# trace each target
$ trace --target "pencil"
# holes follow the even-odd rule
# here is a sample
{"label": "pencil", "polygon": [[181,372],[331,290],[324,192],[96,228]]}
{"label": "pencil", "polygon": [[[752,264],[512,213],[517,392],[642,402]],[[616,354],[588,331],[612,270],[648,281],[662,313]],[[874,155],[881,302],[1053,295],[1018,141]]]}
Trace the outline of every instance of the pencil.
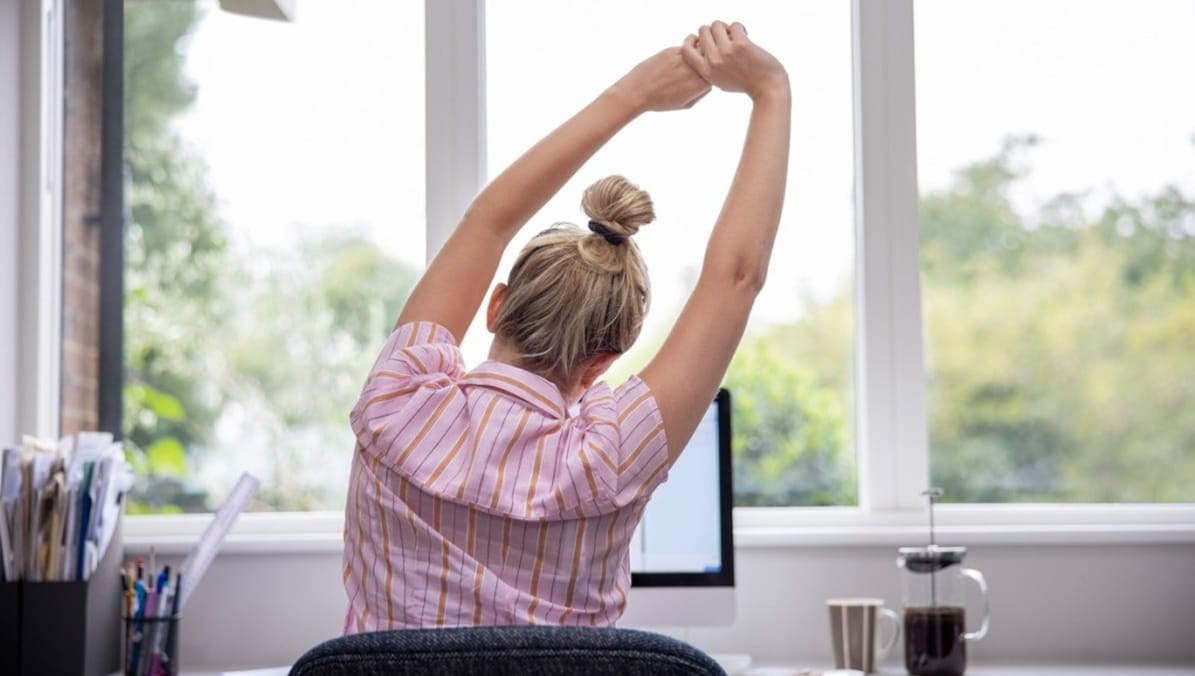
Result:
{"label": "pencil", "polygon": [[[174,630],[176,625],[179,620],[178,615],[182,593],[182,573],[180,572],[176,577],[175,593],[173,599],[171,614],[167,624],[167,628],[165,636],[165,644],[163,650],[162,661],[168,664],[173,656],[172,643]],[[172,667],[166,670],[169,673],[177,673],[176,668]]]}

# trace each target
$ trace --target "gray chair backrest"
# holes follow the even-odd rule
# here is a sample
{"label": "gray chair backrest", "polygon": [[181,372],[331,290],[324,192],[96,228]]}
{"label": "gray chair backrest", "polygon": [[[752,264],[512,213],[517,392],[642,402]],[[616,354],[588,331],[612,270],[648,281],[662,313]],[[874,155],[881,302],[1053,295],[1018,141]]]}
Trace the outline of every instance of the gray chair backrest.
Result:
{"label": "gray chair backrest", "polygon": [[493,676],[534,674],[547,676],[580,674],[593,675],[727,676],[711,657],[683,641],[648,632],[628,629],[526,626],[494,627],[397,630],[356,634],[328,640],[307,652],[292,666],[291,676],[366,676],[370,675]]}

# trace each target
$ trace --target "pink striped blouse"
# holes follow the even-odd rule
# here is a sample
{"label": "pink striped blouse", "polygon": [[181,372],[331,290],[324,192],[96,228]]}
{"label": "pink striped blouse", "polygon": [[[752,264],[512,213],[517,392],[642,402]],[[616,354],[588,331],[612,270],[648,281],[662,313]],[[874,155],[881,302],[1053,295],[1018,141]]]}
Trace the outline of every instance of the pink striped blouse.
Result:
{"label": "pink striped blouse", "polygon": [[648,387],[635,376],[613,391],[602,382],[586,392],[577,415],[570,415],[556,385],[516,366],[489,361],[466,373],[458,347],[447,329],[427,321],[400,326],[388,339],[350,416],[356,440],[345,513],[344,582],[348,599],[344,628],[345,634],[389,628],[527,624],[612,626],[622,613],[630,581],[628,545],[649,496],[667,476],[667,444],[658,407]]}

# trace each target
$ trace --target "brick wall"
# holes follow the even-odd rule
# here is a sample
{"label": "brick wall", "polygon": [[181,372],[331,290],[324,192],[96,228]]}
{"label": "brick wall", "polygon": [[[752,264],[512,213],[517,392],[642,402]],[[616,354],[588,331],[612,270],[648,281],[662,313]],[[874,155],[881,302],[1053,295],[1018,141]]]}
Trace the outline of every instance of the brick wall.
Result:
{"label": "brick wall", "polygon": [[61,430],[63,435],[98,428],[98,397],[100,265],[100,199],[102,107],[102,35],[103,3],[93,0],[73,0],[66,3],[65,17],[64,168],[63,298],[62,337]]}

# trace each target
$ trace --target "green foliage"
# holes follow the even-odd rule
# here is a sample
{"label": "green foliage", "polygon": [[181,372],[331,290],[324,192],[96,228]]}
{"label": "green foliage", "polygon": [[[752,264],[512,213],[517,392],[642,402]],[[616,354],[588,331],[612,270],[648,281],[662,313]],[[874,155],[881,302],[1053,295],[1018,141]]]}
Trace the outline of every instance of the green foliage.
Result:
{"label": "green foliage", "polygon": [[127,386],[124,393],[126,402],[133,406],[134,410],[141,411],[143,416],[150,416],[143,421],[147,424],[154,424],[158,419],[177,423],[185,418],[185,413],[181,404],[175,397],[157,390],[150,386],[143,383],[134,383]]}
{"label": "green foliage", "polygon": [[195,86],[181,77],[184,55],[184,41],[199,18],[199,10],[195,2],[154,2],[150,3],[128,3],[125,8],[124,35],[126,48],[124,55],[126,136],[135,147],[142,139],[158,139],[175,116],[187,110],[195,98]]}
{"label": "green foliage", "polygon": [[291,510],[333,507],[341,500],[325,464],[325,456],[336,458],[338,471],[348,467],[344,459],[352,447],[346,419],[362,381],[413,282],[414,272],[347,228],[320,230],[296,226],[296,247],[286,253],[230,246],[201,157],[183,143],[170,125],[193,103],[198,89],[181,75],[186,42],[200,15],[192,2],[134,3],[125,8],[126,156],[130,178],[128,197],[131,216],[126,235],[125,366],[123,433],[138,480],[130,509],[132,513],[165,513],[211,509],[206,489],[196,481],[199,470],[212,464],[218,423],[241,437],[235,444],[249,454],[232,460],[238,466],[267,466],[260,506]]}
{"label": "green foliage", "polygon": [[279,510],[335,509],[343,500],[343,487],[328,479],[331,473],[325,463],[333,463],[337,475],[348,471],[347,455],[353,444],[346,420],[375,357],[413,284],[414,271],[382,253],[373,243],[355,234],[304,234],[297,254],[256,252],[253,268],[268,271],[258,277],[243,268],[234,275],[239,290],[237,308],[228,327],[235,340],[220,340],[214,349],[222,358],[223,385],[252,422],[245,430],[265,437],[261,445],[270,462],[259,497]]}
{"label": "green foliage", "polygon": [[159,506],[149,504],[142,501],[132,500],[127,503],[126,512],[129,515],[163,515],[182,514],[183,510],[179,505],[173,504],[166,504]]}
{"label": "green foliage", "polygon": [[[139,478],[135,501],[142,501],[146,509],[159,509],[178,500],[181,487],[175,478],[187,474],[186,457],[179,449],[206,442],[224,401],[218,392],[204,385],[202,378],[207,366],[204,350],[221,326],[220,277],[226,246],[215,212],[215,200],[205,182],[203,161],[182,145],[169,123],[194,100],[194,87],[181,77],[182,44],[198,16],[194,3],[130,3],[125,12],[125,64],[126,159],[129,175],[128,198],[130,217],[126,232],[125,369],[123,436]],[[183,499],[202,505],[204,495],[191,493]]]}
{"label": "green foliage", "polygon": [[851,504],[855,502],[853,454],[845,443],[847,426],[840,393],[819,383],[815,375],[796,361],[774,353],[764,339],[753,339],[741,346],[728,372],[725,383],[732,392],[733,416],[732,421],[736,504],[746,506],[823,505]]}
{"label": "green foliage", "polygon": [[[1086,195],[1058,195],[1026,214],[1009,197],[1027,172],[1036,137],[1011,138],[994,156],[961,169],[949,189],[923,196],[919,206],[932,480],[954,501],[1191,501],[1195,495],[1195,202],[1176,185],[1135,200],[1114,196],[1093,212]],[[328,487],[329,467],[345,468],[347,415],[376,351],[413,283],[414,273],[348,229],[296,229],[296,248],[283,253],[231,247],[199,155],[183,144],[170,125],[195,99],[197,89],[181,75],[185,43],[200,14],[193,2],[145,3],[126,6],[125,82],[130,219],[126,242],[124,437],[140,482],[129,513],[167,513],[211,508],[194,477],[213,447],[215,427],[240,414],[254,454],[268,455],[261,504],[278,509],[328,508],[342,498]],[[794,298],[799,321],[771,326],[746,338],[725,381],[734,392],[736,499],[740,505],[824,505],[856,503],[853,289],[825,302]]]}
{"label": "green foliage", "polygon": [[154,441],[146,450],[148,465],[147,469],[151,474],[179,477],[185,476],[186,466],[185,451],[181,442],[171,437],[161,437]]}
{"label": "green foliage", "polygon": [[[1025,164],[1036,138],[1011,138],[995,156],[960,169],[949,189],[923,196],[919,207],[932,479],[952,501],[1162,502],[1195,500],[1195,225],[1195,203],[1174,185],[1132,202],[1115,195],[1091,217],[1080,195],[1057,195],[1029,214],[1018,211],[1009,195],[1028,174]],[[736,501],[740,504],[853,504],[856,498],[853,431],[852,298],[846,290],[822,306],[804,299],[800,321],[772,326],[744,341],[726,379],[735,396]]]}
{"label": "green foliage", "polygon": [[951,500],[963,502],[1049,501],[1188,501],[1195,498],[1195,349],[1195,205],[1174,185],[1133,203],[1116,196],[1095,218],[1087,218],[1075,196],[1059,196],[1029,216],[1017,213],[1006,196],[1024,172],[1010,169],[1015,154],[1029,145],[1014,140],[994,159],[961,170],[950,190],[923,198],[920,211],[924,279],[922,291],[926,330],[932,476]]}

